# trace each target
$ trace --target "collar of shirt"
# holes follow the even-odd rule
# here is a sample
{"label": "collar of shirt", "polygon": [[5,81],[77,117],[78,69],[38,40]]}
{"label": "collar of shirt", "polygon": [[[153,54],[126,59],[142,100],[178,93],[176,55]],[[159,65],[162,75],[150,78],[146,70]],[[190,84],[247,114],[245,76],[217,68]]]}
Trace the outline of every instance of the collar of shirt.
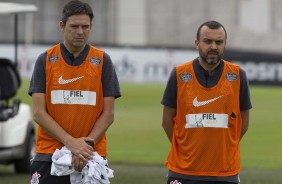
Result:
{"label": "collar of shirt", "polygon": [[197,79],[200,83],[202,85],[208,88],[215,86],[218,82],[220,78],[223,71],[224,63],[224,62],[225,61],[221,60],[219,65],[212,71],[210,75],[208,75],[208,73],[199,63],[199,61],[197,57],[193,62],[193,66]]}
{"label": "collar of shirt", "polygon": [[60,43],[60,44],[62,55],[67,64],[74,66],[79,66],[86,58],[90,49],[90,45],[88,44],[86,44],[84,48],[76,58],[74,58],[73,54],[69,52],[63,43]]}

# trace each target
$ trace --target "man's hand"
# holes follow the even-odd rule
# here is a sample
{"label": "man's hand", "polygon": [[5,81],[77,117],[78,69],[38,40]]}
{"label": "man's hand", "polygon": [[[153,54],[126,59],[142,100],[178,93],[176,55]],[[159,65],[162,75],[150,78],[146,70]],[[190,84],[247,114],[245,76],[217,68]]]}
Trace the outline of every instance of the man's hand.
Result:
{"label": "man's hand", "polygon": [[93,151],[94,151],[93,147],[89,145],[86,141],[91,142],[94,140],[88,137],[82,137],[80,138],[75,138],[69,141],[67,141],[67,143],[65,146],[71,151],[73,155],[72,160],[72,164],[75,170],[80,172],[86,165],[87,164],[89,160],[93,159]]}

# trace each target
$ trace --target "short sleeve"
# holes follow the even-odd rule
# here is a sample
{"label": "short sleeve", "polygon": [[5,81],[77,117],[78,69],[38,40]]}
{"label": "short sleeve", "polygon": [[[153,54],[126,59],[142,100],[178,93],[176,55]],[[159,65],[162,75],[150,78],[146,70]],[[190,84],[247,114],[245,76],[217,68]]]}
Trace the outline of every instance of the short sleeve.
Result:
{"label": "short sleeve", "polygon": [[242,111],[251,109],[252,107],[250,96],[250,92],[249,83],[247,79],[246,72],[242,69],[240,67],[240,110]]}
{"label": "short sleeve", "polygon": [[44,52],[37,58],[34,68],[30,83],[30,84],[28,93],[31,97],[32,93],[46,93],[46,58],[47,54],[48,53]]}
{"label": "short sleeve", "polygon": [[174,68],[171,73],[168,80],[163,96],[161,103],[166,106],[177,109],[177,85],[176,72],[176,68]]}
{"label": "short sleeve", "polygon": [[103,95],[104,97],[108,97],[112,96],[116,98],[120,97],[121,95],[119,83],[116,72],[114,66],[110,57],[107,53],[104,52],[103,60],[104,60],[103,64],[102,73],[102,77]]}

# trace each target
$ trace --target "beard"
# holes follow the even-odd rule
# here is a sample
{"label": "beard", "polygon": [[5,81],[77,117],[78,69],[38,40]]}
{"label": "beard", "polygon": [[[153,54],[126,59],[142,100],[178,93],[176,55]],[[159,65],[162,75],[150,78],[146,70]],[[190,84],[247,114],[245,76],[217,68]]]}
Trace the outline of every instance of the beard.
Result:
{"label": "beard", "polygon": [[223,52],[221,55],[218,51],[212,50],[211,50],[206,53],[202,52],[202,50],[199,50],[199,53],[201,58],[206,64],[211,65],[215,65],[219,63],[223,56]]}

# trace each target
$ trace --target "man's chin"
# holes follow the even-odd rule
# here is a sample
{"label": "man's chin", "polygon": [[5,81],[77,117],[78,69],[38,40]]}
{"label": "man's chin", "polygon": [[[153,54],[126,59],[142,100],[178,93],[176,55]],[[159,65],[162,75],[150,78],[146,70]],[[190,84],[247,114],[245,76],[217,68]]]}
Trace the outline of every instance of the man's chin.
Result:
{"label": "man's chin", "polygon": [[218,61],[220,60],[209,59],[207,59],[206,62],[207,64],[211,65],[215,65],[220,62]]}
{"label": "man's chin", "polygon": [[85,42],[74,42],[73,45],[75,47],[81,47],[85,45]]}

